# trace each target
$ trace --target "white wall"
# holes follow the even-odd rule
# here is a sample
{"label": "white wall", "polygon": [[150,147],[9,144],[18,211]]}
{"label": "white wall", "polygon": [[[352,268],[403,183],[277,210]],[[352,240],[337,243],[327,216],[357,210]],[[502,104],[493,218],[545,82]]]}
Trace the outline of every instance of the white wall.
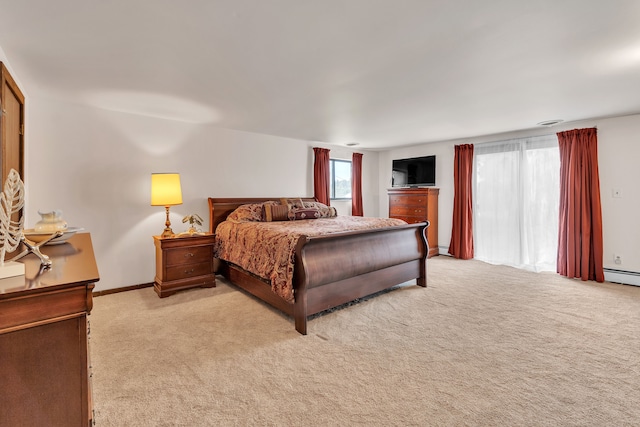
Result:
{"label": "white wall", "polygon": [[[161,233],[164,222],[164,209],[149,206],[150,173],[174,170],[182,175],[184,204],[171,208],[174,231],[183,231],[182,216],[197,212],[208,221],[206,197],[312,195],[312,147],[321,144],[216,128],[211,125],[190,124],[108,111],[44,98],[31,97],[0,47],[0,61],[4,62],[27,97],[25,184],[27,192],[26,227],[32,227],[38,219],[37,209],[62,209],[70,225],[85,227],[92,234],[101,277],[96,289],[101,290],[153,282],[154,268],[152,235]],[[576,128],[598,126],[600,175],[604,228],[604,268],[640,273],[640,228],[636,219],[640,206],[640,169],[637,165],[640,154],[640,115],[578,122],[550,128],[411,146],[377,153],[325,145],[336,158],[350,159],[352,151],[363,152],[363,197],[365,216],[388,216],[387,188],[391,185],[391,159],[433,154],[437,155],[437,185],[440,189],[439,206],[439,247],[446,254],[450,240],[453,197],[453,146],[462,143],[479,143],[521,136],[546,134]],[[619,265],[613,262],[613,254],[621,255],[623,263]],[[350,213],[350,205],[338,206],[342,214]],[[612,189],[621,190],[622,198],[612,198]]]}
{"label": "white wall", "polygon": [[[82,227],[91,232],[101,278],[95,289],[102,290],[152,282],[155,274],[153,235],[160,234],[164,226],[164,208],[150,206],[150,175],[154,172],[180,172],[184,204],[170,208],[173,232],[185,231],[187,226],[180,221],[186,214],[197,213],[208,222],[207,197],[313,196],[312,172],[313,164],[312,142],[216,128],[212,125],[187,123],[104,110],[41,97],[29,97],[27,122],[27,175],[26,228],[32,227],[39,218],[37,210],[61,209],[69,225]],[[377,153],[364,153],[368,160],[364,168],[370,176],[377,174]],[[377,182],[363,184],[365,194],[377,193]],[[377,198],[374,204],[367,200],[367,209],[377,214]]]}
{"label": "white wall", "polygon": [[[85,227],[92,234],[101,277],[96,289],[101,290],[152,282],[154,274],[154,264],[152,235],[161,233],[164,222],[164,209],[149,206],[150,176],[152,172],[172,171],[181,172],[185,204],[171,208],[172,224],[176,233],[187,228],[180,220],[186,214],[199,213],[208,223],[206,197],[312,195],[313,146],[322,144],[216,128],[211,125],[191,124],[103,110],[45,98],[29,97],[27,101],[27,158],[26,167],[27,205],[27,228],[38,220],[37,209],[62,209],[70,225]],[[580,127],[598,126],[599,132],[599,155],[604,227],[605,268],[640,272],[640,230],[635,219],[640,207],[637,183],[640,177],[636,162],[640,157],[640,144],[635,143],[640,132],[640,115],[575,123],[555,128],[426,144],[379,152],[363,151],[363,189],[365,216],[386,216],[388,212],[387,188],[391,185],[391,159],[432,154],[437,156],[437,185],[440,189],[439,206],[439,244],[442,253],[446,253],[450,239],[453,196],[453,145],[463,143],[478,143],[526,135],[549,133]],[[332,157],[350,159],[352,151],[344,147],[326,146],[331,149]],[[621,254],[623,261],[621,266],[613,263],[613,253]],[[612,188],[621,189],[623,198],[612,198]],[[343,215],[350,213],[350,205],[337,206]]]}
{"label": "white wall", "polygon": [[[475,144],[531,135],[549,134],[576,128],[598,127],[598,152],[603,221],[604,257],[604,268],[640,273],[640,226],[637,219],[640,208],[640,190],[637,183],[640,182],[640,145],[638,141],[640,133],[640,115],[575,122],[551,128],[539,128],[528,131],[425,144],[391,150],[379,154],[379,169],[380,213],[388,213],[388,200],[385,190],[390,187],[391,177],[391,163],[393,159],[435,154],[437,158],[437,170],[436,183],[439,190],[439,245],[441,253],[447,253],[451,235],[453,200],[453,169],[454,145],[466,143]],[[612,189],[621,189],[622,198],[612,198]],[[622,256],[622,264],[614,264],[613,259],[614,253]]]}
{"label": "white wall", "polygon": [[[640,273],[640,224],[638,220],[640,209],[640,166],[640,115],[622,117],[597,121],[599,146],[599,166],[603,220],[604,248],[604,267],[609,268]],[[619,254],[622,258],[622,265],[614,264],[614,254]],[[618,198],[613,197],[613,189],[620,189],[622,197]]]}

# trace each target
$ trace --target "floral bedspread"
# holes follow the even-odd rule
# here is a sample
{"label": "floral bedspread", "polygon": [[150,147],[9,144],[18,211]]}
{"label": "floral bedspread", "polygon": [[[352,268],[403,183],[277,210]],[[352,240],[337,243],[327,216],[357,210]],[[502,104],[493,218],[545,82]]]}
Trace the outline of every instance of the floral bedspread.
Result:
{"label": "floral bedspread", "polygon": [[234,264],[258,276],[269,280],[273,291],[289,302],[293,302],[294,296],[292,283],[293,275],[295,248],[298,239],[304,235],[312,237],[338,232],[372,229],[407,224],[399,219],[339,216],[334,218],[326,218],[292,221],[264,222],[242,222],[224,221],[216,229],[215,257]]}

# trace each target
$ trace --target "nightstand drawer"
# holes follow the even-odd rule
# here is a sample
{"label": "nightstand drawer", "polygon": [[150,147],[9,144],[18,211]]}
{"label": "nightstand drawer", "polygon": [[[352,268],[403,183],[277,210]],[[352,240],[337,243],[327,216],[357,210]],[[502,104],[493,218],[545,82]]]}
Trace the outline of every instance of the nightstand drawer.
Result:
{"label": "nightstand drawer", "polygon": [[168,281],[184,279],[199,276],[208,275],[212,275],[212,263],[208,261],[200,263],[192,264],[186,264],[167,267],[166,272],[166,280]]}
{"label": "nightstand drawer", "polygon": [[203,246],[197,247],[190,247],[171,249],[166,251],[166,262],[167,266],[179,265],[204,262],[208,262],[213,258],[212,247],[210,246]]}

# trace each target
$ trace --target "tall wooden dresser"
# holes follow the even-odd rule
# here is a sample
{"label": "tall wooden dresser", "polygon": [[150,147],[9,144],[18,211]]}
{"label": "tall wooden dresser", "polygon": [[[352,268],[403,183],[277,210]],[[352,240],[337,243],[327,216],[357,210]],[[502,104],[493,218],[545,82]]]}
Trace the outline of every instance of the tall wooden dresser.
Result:
{"label": "tall wooden dresser", "polygon": [[42,247],[41,251],[52,259],[52,268],[42,271],[38,257],[31,254],[20,260],[25,263],[26,275],[0,280],[0,426],[93,426],[88,341],[88,324],[87,317],[92,308],[92,290],[99,277],[89,233],[81,233],[71,237],[66,243]]}
{"label": "tall wooden dresser", "polygon": [[429,246],[429,251],[428,258],[439,254],[438,243],[438,199],[439,189],[431,187],[422,187],[420,188],[398,188],[388,189],[389,203],[389,217],[401,219],[409,223],[415,223],[429,221],[430,225],[427,229],[427,239]]}

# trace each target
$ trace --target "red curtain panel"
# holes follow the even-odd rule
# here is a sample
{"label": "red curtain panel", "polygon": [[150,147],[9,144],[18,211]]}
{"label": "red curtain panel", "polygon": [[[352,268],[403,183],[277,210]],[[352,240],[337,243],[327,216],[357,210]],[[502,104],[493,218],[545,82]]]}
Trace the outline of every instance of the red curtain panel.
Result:
{"label": "red curtain panel", "polygon": [[314,192],[314,196],[318,201],[327,205],[327,207],[330,203],[330,191],[329,184],[330,164],[329,149],[314,147]]}
{"label": "red curtain panel", "polygon": [[604,281],[602,220],[597,151],[597,128],[577,129],[557,133],[560,152],[560,197],[559,234],[557,264],[557,272],[563,276],[579,278],[586,280]]}
{"label": "red curtain panel", "polygon": [[359,153],[353,153],[352,156],[352,216],[363,216],[362,187],[362,160],[363,154]]}
{"label": "red curtain panel", "polygon": [[474,146],[471,144],[455,145],[454,168],[454,197],[452,233],[448,251],[453,257],[461,259],[472,259],[474,255],[473,228],[472,193],[472,178]]}

